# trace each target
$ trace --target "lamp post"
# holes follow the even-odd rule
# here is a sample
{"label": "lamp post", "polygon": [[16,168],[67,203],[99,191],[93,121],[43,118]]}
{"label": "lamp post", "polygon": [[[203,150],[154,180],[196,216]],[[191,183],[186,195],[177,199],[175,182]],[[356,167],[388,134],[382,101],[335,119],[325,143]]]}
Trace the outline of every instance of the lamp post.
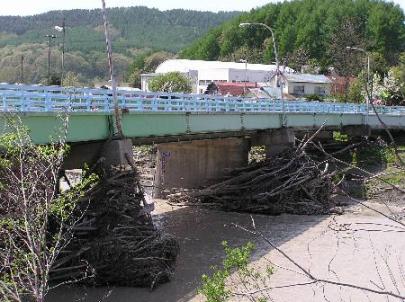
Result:
{"label": "lamp post", "polygon": [[247,60],[245,59],[240,59],[239,62],[241,63],[245,63],[245,72],[244,87],[244,95],[246,95],[247,89]]}
{"label": "lamp post", "polygon": [[[351,50],[358,51],[364,53],[367,57],[367,88],[369,91],[370,96],[371,94],[371,99],[372,97],[372,88],[373,90],[370,80],[370,57],[369,53],[365,50],[361,48],[357,47],[353,47],[347,46],[346,49]],[[367,115],[369,111],[369,98],[367,95],[366,101],[366,105]]]}
{"label": "lamp post", "polygon": [[63,18],[62,25],[63,26],[55,26],[55,30],[62,32],[62,50],[61,67],[61,86],[63,83],[64,74],[65,60],[65,43],[66,31],[65,18]]}
{"label": "lamp post", "polygon": [[280,96],[282,103],[283,118],[282,122],[283,126],[286,124],[285,113],[285,105],[283,97],[283,86],[281,82],[281,75],[279,59],[278,54],[278,50],[277,46],[274,32],[272,28],[266,24],[262,23],[258,23],[254,22],[255,23],[241,23],[240,22],[239,27],[244,28],[242,27],[256,26],[260,26],[266,28],[271,34],[273,45],[273,49],[275,57],[276,63],[276,84],[280,89]]}
{"label": "lamp post", "polygon": [[51,43],[52,39],[56,39],[56,36],[52,34],[48,34],[44,36],[47,38],[48,38],[48,65],[47,69],[48,85],[50,85],[50,71],[51,53]]}

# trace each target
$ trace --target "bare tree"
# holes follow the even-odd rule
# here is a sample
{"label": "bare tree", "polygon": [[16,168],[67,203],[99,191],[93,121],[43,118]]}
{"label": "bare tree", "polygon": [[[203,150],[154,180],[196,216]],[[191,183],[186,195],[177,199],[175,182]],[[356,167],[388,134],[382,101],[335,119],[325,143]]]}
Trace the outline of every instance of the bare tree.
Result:
{"label": "bare tree", "polygon": [[[0,138],[0,271],[0,295],[3,301],[29,301],[42,302],[51,288],[50,275],[61,253],[71,240],[74,226],[78,220],[77,215],[72,215],[76,209],[75,201],[81,189],[64,194],[58,194],[59,174],[64,156],[67,148],[63,135],[54,143],[44,146],[34,145],[27,131],[18,119],[11,119],[7,126],[11,129],[10,133]],[[64,119],[64,126],[66,129],[67,119]]]}

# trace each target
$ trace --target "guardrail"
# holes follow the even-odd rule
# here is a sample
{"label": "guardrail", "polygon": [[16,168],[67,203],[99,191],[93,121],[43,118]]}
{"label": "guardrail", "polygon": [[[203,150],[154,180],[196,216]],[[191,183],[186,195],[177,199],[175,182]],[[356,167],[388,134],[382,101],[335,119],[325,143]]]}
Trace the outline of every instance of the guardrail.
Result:
{"label": "guardrail", "polygon": [[[258,99],[238,97],[229,97],[202,95],[159,93],[153,93],[117,90],[117,97],[120,107],[125,110],[139,112],[258,112],[339,113],[373,114],[372,110],[368,112],[365,104],[321,102],[310,102],[302,100],[288,100]],[[60,111],[81,112],[111,112],[113,108],[112,90],[102,89],[80,88],[68,88],[56,86],[24,85],[0,84],[0,111],[5,112],[56,112]],[[405,115],[405,107],[395,106],[376,106],[377,111],[382,114],[393,115]]]}

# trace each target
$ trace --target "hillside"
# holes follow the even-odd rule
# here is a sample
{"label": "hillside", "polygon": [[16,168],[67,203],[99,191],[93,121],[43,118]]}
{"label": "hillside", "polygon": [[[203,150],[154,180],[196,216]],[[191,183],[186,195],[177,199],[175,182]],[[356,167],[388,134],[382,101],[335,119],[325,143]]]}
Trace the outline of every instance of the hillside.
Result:
{"label": "hillside", "polygon": [[[131,7],[127,8],[116,8],[108,9],[109,22],[112,26],[112,34],[116,51],[123,51],[127,48],[150,48],[175,52],[181,49],[212,28],[235,16],[238,12],[221,12],[217,13],[192,11],[179,9],[166,11],[161,11],[144,7]],[[44,35],[52,33],[54,25],[61,25],[64,16],[66,20],[67,32],[67,48],[72,51],[97,50],[104,45],[103,27],[101,9],[88,10],[53,11],[39,15],[23,17],[13,16],[0,16],[0,30],[3,34],[0,40],[0,46],[11,45],[19,45],[23,43],[40,43],[44,41]]]}
{"label": "hillside", "polygon": [[[72,71],[78,76],[78,80],[83,84],[92,85],[95,81],[107,79],[104,31],[102,21],[101,9],[87,10],[54,11],[33,16],[22,17],[14,16],[0,16],[0,82],[12,82],[21,80],[21,63],[23,55],[23,68],[24,82],[33,83],[43,82],[46,77],[47,63],[47,40],[43,35],[55,33],[58,37],[53,41],[51,64],[52,73],[60,74],[61,43],[62,45],[61,33],[55,32],[54,25],[61,25],[64,17],[66,21],[66,71]],[[211,29],[236,16],[239,12],[200,12],[180,9],[165,11],[143,7],[131,7],[129,8],[114,8],[108,9],[108,13],[115,56],[117,75],[122,79],[128,67],[139,53],[162,50],[175,53],[187,46]]]}
{"label": "hillside", "polygon": [[322,71],[333,65],[340,74],[357,74],[361,68],[356,62],[362,61],[358,59],[362,54],[357,54],[357,59],[353,58],[353,52],[347,51],[346,46],[353,46],[362,47],[373,53],[374,65],[377,69],[397,64],[399,54],[405,50],[405,20],[404,13],[398,5],[378,0],[297,0],[273,4],[269,4],[259,9],[240,15],[212,30],[181,53],[182,58],[213,60],[237,60],[246,58],[251,62],[263,63],[275,60],[270,33],[261,27],[252,27],[240,28],[239,24],[245,22],[252,22],[265,23],[274,29],[279,48],[280,58],[290,66],[299,70],[302,65],[309,64],[320,66]]}

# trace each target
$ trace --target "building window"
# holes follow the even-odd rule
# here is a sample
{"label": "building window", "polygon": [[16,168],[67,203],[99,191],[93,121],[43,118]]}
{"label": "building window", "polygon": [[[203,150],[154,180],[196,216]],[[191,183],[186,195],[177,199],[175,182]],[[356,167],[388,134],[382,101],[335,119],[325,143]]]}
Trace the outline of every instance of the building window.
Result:
{"label": "building window", "polygon": [[304,95],[305,89],[304,90],[304,85],[294,85],[293,92],[294,95]]}
{"label": "building window", "polygon": [[316,93],[314,94],[321,95],[326,95],[326,91],[325,87],[320,86],[316,86],[314,92]]}

